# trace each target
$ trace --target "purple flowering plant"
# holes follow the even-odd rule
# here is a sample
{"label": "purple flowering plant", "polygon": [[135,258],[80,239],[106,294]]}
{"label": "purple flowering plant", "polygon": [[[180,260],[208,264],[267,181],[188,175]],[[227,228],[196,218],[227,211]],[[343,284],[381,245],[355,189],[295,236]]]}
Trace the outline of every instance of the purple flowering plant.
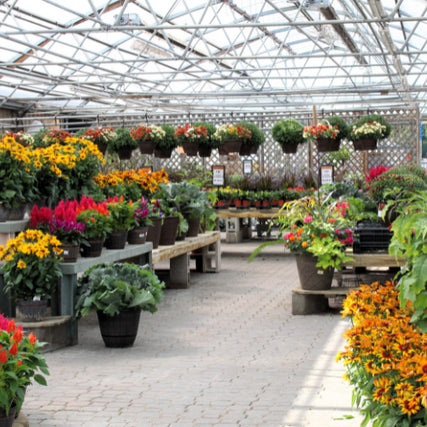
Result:
{"label": "purple flowering plant", "polygon": [[49,224],[49,230],[50,234],[55,235],[62,243],[77,244],[81,243],[84,239],[83,232],[85,228],[85,224],[81,222],[66,219],[62,220],[60,219],[52,218]]}
{"label": "purple flowering plant", "polygon": [[149,219],[150,214],[149,203],[149,201],[143,197],[141,199],[134,203],[135,206],[133,215],[137,227],[144,227],[153,222]]}

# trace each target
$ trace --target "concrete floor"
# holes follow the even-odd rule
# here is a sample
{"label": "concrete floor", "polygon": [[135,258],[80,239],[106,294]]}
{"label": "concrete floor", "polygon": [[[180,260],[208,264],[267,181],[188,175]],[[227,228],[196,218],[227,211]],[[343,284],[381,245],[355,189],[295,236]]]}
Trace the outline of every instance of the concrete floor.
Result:
{"label": "concrete floor", "polygon": [[134,346],[126,349],[108,349],[103,345],[95,315],[79,321],[79,345],[46,354],[50,374],[47,387],[35,385],[28,388],[23,409],[31,427],[106,426],[294,426],[336,427],[359,426],[362,418],[351,406],[351,388],[342,378],[344,367],[335,362],[335,355],[344,345],[342,334],[349,324],[337,311],[307,316],[291,316],[291,290],[299,284],[294,257],[285,254],[281,246],[270,247],[251,263],[247,263],[248,256],[260,241],[251,241],[240,244],[222,244],[222,271],[218,273],[192,273],[190,288],[181,290],[167,290],[156,314],[142,312],[138,336]]}

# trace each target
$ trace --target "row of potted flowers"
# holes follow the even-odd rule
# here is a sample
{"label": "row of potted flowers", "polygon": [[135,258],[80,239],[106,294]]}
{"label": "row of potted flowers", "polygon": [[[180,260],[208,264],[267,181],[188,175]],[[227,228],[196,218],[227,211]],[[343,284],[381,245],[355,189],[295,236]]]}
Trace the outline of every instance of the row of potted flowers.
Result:
{"label": "row of potted flowers", "polygon": [[249,208],[253,207],[261,209],[266,209],[278,207],[282,207],[286,201],[298,199],[313,193],[314,189],[305,189],[300,186],[298,187],[290,188],[272,191],[246,191],[238,189],[228,188],[220,188],[216,190],[217,200],[214,206],[215,208],[220,209],[234,208],[241,209]]}

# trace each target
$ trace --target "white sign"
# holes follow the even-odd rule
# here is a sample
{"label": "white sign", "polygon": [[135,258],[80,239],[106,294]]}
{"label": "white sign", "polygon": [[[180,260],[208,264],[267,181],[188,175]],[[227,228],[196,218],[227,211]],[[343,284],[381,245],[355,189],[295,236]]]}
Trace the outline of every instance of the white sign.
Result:
{"label": "white sign", "polygon": [[215,166],[212,166],[212,182],[213,186],[224,186],[225,184],[225,166],[219,165]]}

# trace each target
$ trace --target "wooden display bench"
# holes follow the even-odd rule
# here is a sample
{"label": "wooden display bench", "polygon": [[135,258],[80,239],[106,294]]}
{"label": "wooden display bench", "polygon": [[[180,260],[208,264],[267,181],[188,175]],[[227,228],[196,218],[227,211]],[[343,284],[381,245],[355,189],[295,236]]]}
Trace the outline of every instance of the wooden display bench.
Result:
{"label": "wooden display bench", "polygon": [[[329,307],[328,298],[340,296],[344,296],[353,289],[358,289],[358,287],[347,287],[337,286],[327,290],[304,290],[300,288],[296,288],[292,290],[292,314],[296,315],[315,314],[327,311]],[[353,268],[360,267],[401,267],[406,262],[402,259],[397,259],[385,252],[378,252],[376,253],[366,253],[360,254],[348,253],[355,260],[343,264],[343,267],[349,267]]]}
{"label": "wooden display bench", "polygon": [[[47,318],[46,328],[65,328],[65,338],[61,332],[59,336],[53,333],[49,335],[54,341],[48,343],[53,346],[75,345],[78,341],[78,329],[77,320],[74,319],[74,312],[77,281],[78,274],[82,273],[94,265],[101,263],[131,261],[147,268],[151,268],[151,261],[152,243],[150,242],[140,245],[129,245],[128,243],[124,249],[114,250],[108,250],[103,248],[101,256],[97,257],[87,258],[79,257],[76,263],[60,263],[60,267],[63,274],[57,295],[53,296],[51,300],[51,313],[55,320]],[[4,297],[5,294],[4,289],[3,274],[0,274],[0,312],[9,317],[15,317],[16,313],[14,305],[9,296]],[[38,326],[42,326],[41,321]],[[50,334],[47,330],[46,334]]]}
{"label": "wooden display bench", "polygon": [[[268,220],[279,216],[279,208],[265,209],[258,209],[254,208],[246,209],[229,208],[227,209],[218,209],[216,212],[218,218],[226,218],[226,243],[239,243],[246,239],[251,238],[251,230],[250,219],[254,218],[264,220]],[[249,219],[249,224],[244,223],[245,219]]]}
{"label": "wooden display bench", "polygon": [[[169,261],[170,265],[168,277],[166,279],[168,288],[187,288],[189,285],[190,271],[189,264],[190,256],[196,258],[196,267],[198,271],[205,272],[220,272],[221,256],[220,244],[221,236],[219,231],[210,231],[198,235],[197,237],[189,237],[182,241],[177,241],[174,245],[164,246],[160,246],[152,251],[152,260],[153,268],[156,272],[162,273],[155,265],[163,261]],[[214,249],[210,250],[213,245]],[[211,263],[214,262],[214,267]]]}

